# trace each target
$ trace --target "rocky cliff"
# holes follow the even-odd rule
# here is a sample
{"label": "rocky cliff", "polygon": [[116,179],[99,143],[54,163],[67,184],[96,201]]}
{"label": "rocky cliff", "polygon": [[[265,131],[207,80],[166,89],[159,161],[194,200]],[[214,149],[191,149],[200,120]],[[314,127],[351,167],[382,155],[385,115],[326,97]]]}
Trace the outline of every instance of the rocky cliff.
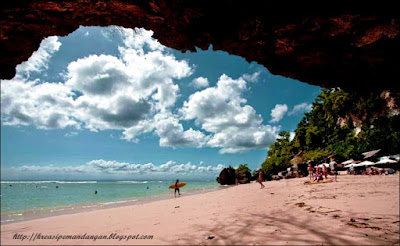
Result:
{"label": "rocky cliff", "polygon": [[16,65],[28,59],[33,51],[37,50],[42,39],[53,35],[64,36],[76,30],[80,25],[89,26],[100,26],[117,25],[130,28],[141,27],[153,30],[156,37],[162,44],[181,51],[195,51],[195,46],[205,50],[211,43],[214,50],[222,50],[262,64],[274,74],[282,75],[320,86],[346,88],[356,90],[400,90],[400,83],[392,83],[400,68],[400,27],[400,17],[394,2],[382,1],[369,4],[365,2],[361,5],[347,1],[325,2],[316,3],[300,1],[290,4],[285,1],[247,1],[223,0],[219,1],[203,0],[178,1],[158,0],[68,0],[62,1],[34,0],[15,0],[2,3],[0,14],[0,78],[9,79],[14,76]]}

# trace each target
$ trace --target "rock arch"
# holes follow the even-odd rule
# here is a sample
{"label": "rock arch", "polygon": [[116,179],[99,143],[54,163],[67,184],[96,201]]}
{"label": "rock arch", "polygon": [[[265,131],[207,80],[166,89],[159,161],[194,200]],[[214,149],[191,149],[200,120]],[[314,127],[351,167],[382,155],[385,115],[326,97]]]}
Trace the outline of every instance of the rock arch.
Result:
{"label": "rock arch", "polygon": [[44,37],[55,35],[64,36],[76,30],[80,25],[89,26],[100,26],[117,25],[130,28],[141,27],[153,30],[156,37],[162,44],[181,51],[194,51],[196,47],[207,49],[211,43],[215,50],[223,50],[263,65],[273,73],[300,80],[311,84],[329,87],[338,87],[359,90],[386,90],[400,91],[400,83],[392,83],[400,69],[400,17],[393,3],[382,1],[372,4],[363,3],[362,6],[342,1],[314,3],[299,1],[295,4],[290,4],[285,1],[187,0],[170,1],[166,0],[52,0],[15,0],[4,2],[0,12],[0,63],[1,79],[11,79],[15,74],[15,66],[24,61],[36,50]]}

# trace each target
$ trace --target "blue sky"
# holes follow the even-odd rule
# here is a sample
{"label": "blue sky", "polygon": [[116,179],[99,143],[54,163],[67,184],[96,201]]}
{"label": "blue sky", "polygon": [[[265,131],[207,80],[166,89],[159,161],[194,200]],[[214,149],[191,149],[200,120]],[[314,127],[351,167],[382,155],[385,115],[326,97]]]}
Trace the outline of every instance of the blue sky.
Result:
{"label": "blue sky", "polygon": [[266,68],[254,62],[248,63],[243,58],[212,50],[182,53],[163,46],[155,40],[149,30],[118,28],[82,27],[65,37],[50,37],[42,41],[41,46],[29,60],[17,66],[17,75],[11,80],[1,80],[1,179],[144,179],[183,176],[187,178],[215,177],[224,166],[247,163],[251,169],[257,169],[266,157],[267,147],[275,141],[278,132],[284,130],[293,132],[304,114],[311,109],[311,104],[322,89],[294,80],[270,74]]}

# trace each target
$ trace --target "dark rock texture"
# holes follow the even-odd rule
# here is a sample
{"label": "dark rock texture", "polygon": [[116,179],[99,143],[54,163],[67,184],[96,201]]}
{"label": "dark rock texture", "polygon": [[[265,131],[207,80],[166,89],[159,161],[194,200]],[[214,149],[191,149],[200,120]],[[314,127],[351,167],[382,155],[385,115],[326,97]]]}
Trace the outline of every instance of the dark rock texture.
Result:
{"label": "dark rock texture", "polygon": [[236,183],[236,178],[238,179],[238,183],[241,184],[250,183],[251,179],[251,173],[249,172],[236,172],[236,170],[232,168],[228,167],[229,168],[224,168],[220,173],[216,180],[219,183],[222,185],[232,185]]}
{"label": "dark rock texture", "polygon": [[235,184],[236,175],[235,170],[236,169],[231,168],[224,168],[220,173],[219,177],[217,178],[217,182],[221,184],[222,185],[230,185]]}
{"label": "dark rock texture", "polygon": [[249,183],[250,183],[251,179],[251,173],[249,172],[239,172],[237,173],[238,183],[242,184]]}
{"label": "dark rock texture", "polygon": [[320,1],[316,3],[308,1],[298,1],[291,3],[285,1],[185,0],[110,0],[67,0],[63,1],[31,0],[3,1],[0,13],[0,78],[9,79],[14,76],[16,65],[28,59],[33,51],[37,50],[42,39],[53,35],[64,36],[76,30],[79,26],[100,26],[117,25],[130,28],[141,27],[153,30],[156,37],[162,44],[181,51],[195,51],[195,46],[205,50],[212,44],[214,50],[221,50],[244,57],[249,61],[255,61],[269,69],[271,73],[281,75],[319,86],[345,88],[359,90],[400,90],[400,83],[394,81],[400,68],[400,16],[395,2],[384,1],[356,3],[349,1]]}

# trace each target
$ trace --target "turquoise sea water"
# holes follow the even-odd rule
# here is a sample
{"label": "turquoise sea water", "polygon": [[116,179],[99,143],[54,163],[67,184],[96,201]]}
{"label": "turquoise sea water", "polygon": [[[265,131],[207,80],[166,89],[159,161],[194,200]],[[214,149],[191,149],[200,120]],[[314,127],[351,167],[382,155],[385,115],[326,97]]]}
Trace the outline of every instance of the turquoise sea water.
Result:
{"label": "turquoise sea water", "polygon": [[[75,181],[1,181],[1,221],[6,222],[18,220],[22,219],[30,214],[42,213],[83,208],[103,206],[133,202],[150,197],[155,197],[164,195],[174,197],[174,190],[167,187],[174,181]],[[208,181],[188,181],[186,186],[180,189],[183,196],[186,192],[200,190],[206,190],[219,187],[219,184],[215,181],[210,180]],[[97,189],[97,194],[94,193]]]}

